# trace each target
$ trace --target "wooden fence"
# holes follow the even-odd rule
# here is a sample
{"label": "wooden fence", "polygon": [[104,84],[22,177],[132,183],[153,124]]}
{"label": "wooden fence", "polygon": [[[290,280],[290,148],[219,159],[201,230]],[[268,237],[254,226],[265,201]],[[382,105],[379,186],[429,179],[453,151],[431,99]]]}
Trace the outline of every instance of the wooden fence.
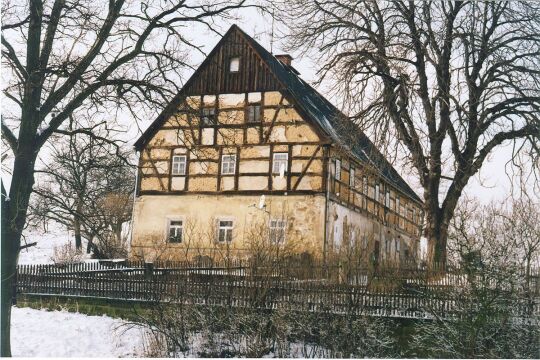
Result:
{"label": "wooden fence", "polygon": [[512,273],[510,278],[493,276],[487,283],[484,275],[472,274],[461,269],[422,269],[414,266],[397,268],[352,266],[348,264],[337,264],[330,266],[284,263],[258,264],[248,261],[238,260],[218,264],[177,262],[158,263],[126,262],[102,262],[56,265],[19,265],[17,277],[17,294],[104,298],[131,301],[168,302],[305,311],[311,311],[408,318],[456,317],[468,306],[476,306],[467,301],[467,295],[474,291],[469,285],[476,280],[470,276],[483,276],[483,296],[492,296],[512,309],[514,316],[521,319],[540,319],[538,272],[526,277],[520,272]]}

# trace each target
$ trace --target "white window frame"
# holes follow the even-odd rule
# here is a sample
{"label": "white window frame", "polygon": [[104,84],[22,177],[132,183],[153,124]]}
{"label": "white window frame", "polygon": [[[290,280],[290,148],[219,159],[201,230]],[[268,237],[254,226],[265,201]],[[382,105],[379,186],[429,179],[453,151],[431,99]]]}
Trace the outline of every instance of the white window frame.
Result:
{"label": "white window frame", "polygon": [[[219,243],[231,243],[233,240],[234,220],[230,218],[219,218],[217,221],[217,234],[216,241]],[[226,223],[224,222],[230,222],[231,224],[223,224],[221,223]],[[219,240],[222,238],[222,231],[223,233],[223,240]]]}
{"label": "white window frame", "polygon": [[[178,218],[171,218],[167,220],[167,242],[169,243],[181,244],[183,241],[184,219]],[[180,237],[179,241],[171,241],[172,236],[171,235],[171,229],[175,229],[176,236],[178,236],[178,228],[180,231],[179,237]],[[181,223],[179,224],[172,224],[174,223]]]}
{"label": "white window frame", "polygon": [[355,186],[355,168],[353,167],[350,168],[349,181],[349,186],[352,188],[356,187]]}
{"label": "white window frame", "polygon": [[221,160],[221,174],[224,175],[234,175],[236,171],[236,154],[223,154]]}
{"label": "white window frame", "polygon": [[[288,153],[280,152],[275,152],[277,153],[273,153],[272,166],[272,173],[275,174],[280,174],[281,172],[281,164],[285,165],[285,173],[287,172],[288,162]],[[277,158],[280,157],[282,158]]]}
{"label": "white window frame", "polygon": [[391,191],[387,190],[385,196],[385,206],[389,208],[390,206],[390,192]]}
{"label": "white window frame", "polygon": [[335,169],[334,178],[337,180],[341,180],[341,161],[340,159],[336,159],[335,162]]}
{"label": "white window frame", "polygon": [[234,56],[230,58],[229,63],[229,72],[234,73],[238,73],[240,70],[240,57],[238,56]]}
{"label": "white window frame", "polygon": [[[186,174],[187,164],[187,156],[185,155],[173,155],[171,167],[172,167],[171,172],[172,175],[184,175]],[[184,160],[179,160],[182,159]],[[182,167],[183,164],[183,169]]]}
{"label": "white window frame", "polygon": [[374,192],[375,190],[374,198],[376,202],[380,202],[380,184],[376,183],[378,184],[375,184],[375,187]]}
{"label": "white window frame", "polygon": [[269,238],[271,243],[279,245],[284,244],[286,239],[286,235],[287,221],[282,219],[271,219],[269,223]]}

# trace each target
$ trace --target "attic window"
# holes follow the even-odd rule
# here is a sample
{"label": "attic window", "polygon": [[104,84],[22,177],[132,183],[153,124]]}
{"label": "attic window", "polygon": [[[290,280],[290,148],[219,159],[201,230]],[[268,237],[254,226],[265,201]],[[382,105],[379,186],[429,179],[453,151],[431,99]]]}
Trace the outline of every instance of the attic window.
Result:
{"label": "attic window", "polygon": [[232,73],[239,72],[240,62],[240,57],[232,57],[230,60],[230,72]]}

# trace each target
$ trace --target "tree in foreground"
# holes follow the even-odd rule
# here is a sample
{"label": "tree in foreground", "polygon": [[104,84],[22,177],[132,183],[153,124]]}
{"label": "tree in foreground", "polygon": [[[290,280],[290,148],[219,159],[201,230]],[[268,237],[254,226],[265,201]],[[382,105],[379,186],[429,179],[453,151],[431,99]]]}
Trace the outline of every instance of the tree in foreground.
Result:
{"label": "tree in foreground", "polygon": [[321,66],[320,73],[323,79],[333,77],[335,89],[342,97],[344,107],[359,128],[370,130],[377,144],[389,154],[403,153],[417,175],[423,191],[426,236],[429,244],[428,255],[431,261],[445,263],[449,224],[465,187],[497,147],[513,141],[513,157],[531,155],[537,175],[540,133],[540,5],[532,2],[518,2],[432,1],[419,3],[411,1],[357,1],[296,0],[282,2],[280,15],[290,30],[289,43],[291,49],[302,49],[308,54],[311,49]]}
{"label": "tree in foreground", "polygon": [[[2,140],[11,148],[13,163],[9,193],[2,181],[1,292],[1,356],[10,356],[9,328],[13,287],[22,231],[26,221],[28,205],[34,182],[34,170],[36,161],[44,144],[56,133],[85,132],[92,135],[92,128],[82,121],[87,117],[80,114],[101,116],[112,129],[111,115],[118,111],[129,113],[136,119],[155,116],[178,92],[182,72],[187,68],[186,57],[188,52],[201,50],[186,34],[198,25],[216,33],[214,25],[217,20],[232,17],[236,9],[248,6],[245,0],[225,1],[179,1],[175,2],[110,0],[105,2],[60,0],[19,2],[2,0],[2,63],[6,81],[2,92],[6,100],[1,125]],[[75,127],[68,129],[65,122],[71,115],[75,120]]]}

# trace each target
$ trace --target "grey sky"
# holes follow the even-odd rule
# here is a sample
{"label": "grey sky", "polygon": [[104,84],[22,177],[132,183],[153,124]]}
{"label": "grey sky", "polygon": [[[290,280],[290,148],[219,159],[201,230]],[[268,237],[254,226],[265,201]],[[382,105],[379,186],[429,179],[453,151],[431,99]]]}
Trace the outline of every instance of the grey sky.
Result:
{"label": "grey sky", "polygon": [[[480,172],[470,182],[465,191],[467,195],[478,198],[483,204],[493,200],[502,200],[512,191],[512,185],[507,175],[512,169],[507,164],[511,157],[512,145],[507,145],[497,149],[485,164]],[[251,9],[239,12],[239,18],[235,23],[243,30],[262,44],[269,51],[271,47],[271,37],[272,21],[266,16],[261,15],[257,10]],[[300,57],[299,53],[291,52],[293,58],[293,65],[300,73],[302,78],[311,83],[317,81],[317,64],[307,57]],[[204,51],[208,53],[216,45],[220,38],[210,31],[206,30],[195,32],[191,35],[193,40],[198,43],[204,44]],[[285,53],[283,43],[279,38],[285,29],[274,23],[274,28],[273,54],[280,54]],[[409,175],[410,171],[399,166],[395,166],[398,171],[422,197],[421,187],[415,177]],[[194,53],[190,56],[192,63],[196,66],[201,63],[204,58],[201,54]],[[232,22],[218,24],[219,30],[223,35],[232,23]],[[317,87],[320,92],[335,102],[326,90],[324,84]],[[529,179],[529,188],[532,188],[533,179]],[[192,71],[188,71],[185,75],[191,75]]]}
{"label": "grey sky", "polygon": [[[510,158],[512,147],[508,145],[497,150],[484,165],[479,175],[475,176],[466,189],[466,194],[479,198],[483,202],[487,202],[493,199],[503,199],[513,189],[506,173],[509,168],[505,166]],[[270,35],[272,27],[272,22],[270,18],[261,14],[259,10],[250,9],[238,11],[238,18],[234,22],[250,35],[262,44],[266,49],[270,50],[272,41]],[[220,38],[213,32],[200,26],[186,28],[185,34],[197,44],[202,45],[205,53],[210,52]],[[293,65],[300,73],[303,79],[311,83],[317,80],[317,63],[306,57],[299,57],[299,53],[292,51]],[[129,126],[133,121],[128,114],[123,114],[122,123],[128,124],[130,130],[126,136],[129,144],[133,144],[140,134],[136,126]],[[395,166],[398,171],[411,185],[422,198],[421,189],[416,179],[409,175],[410,171],[399,166]],[[274,40],[272,45],[274,54],[285,53],[279,36],[285,28],[278,28],[276,23]],[[194,51],[190,54],[190,63],[196,68],[205,57],[201,54]],[[222,22],[217,24],[215,28],[222,34],[226,32],[232,22]],[[145,130],[154,119],[150,118],[139,125],[140,129]],[[335,103],[336,101],[330,97],[323,84],[317,89]],[[186,69],[184,76],[184,81],[192,74],[194,70]],[[47,158],[47,150],[40,155],[42,159]],[[9,184],[9,175],[4,178],[5,185]],[[530,178],[529,183],[531,188],[534,180]]]}

